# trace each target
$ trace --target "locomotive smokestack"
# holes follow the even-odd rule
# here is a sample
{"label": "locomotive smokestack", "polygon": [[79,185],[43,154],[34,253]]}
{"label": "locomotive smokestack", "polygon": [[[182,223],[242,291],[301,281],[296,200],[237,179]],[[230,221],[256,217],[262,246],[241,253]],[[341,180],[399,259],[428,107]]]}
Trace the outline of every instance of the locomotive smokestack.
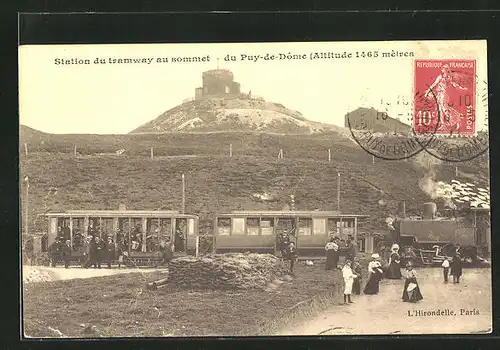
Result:
{"label": "locomotive smokestack", "polygon": [[437,206],[436,203],[432,202],[427,202],[429,203],[424,203],[423,208],[423,219],[431,220],[435,218],[437,210]]}

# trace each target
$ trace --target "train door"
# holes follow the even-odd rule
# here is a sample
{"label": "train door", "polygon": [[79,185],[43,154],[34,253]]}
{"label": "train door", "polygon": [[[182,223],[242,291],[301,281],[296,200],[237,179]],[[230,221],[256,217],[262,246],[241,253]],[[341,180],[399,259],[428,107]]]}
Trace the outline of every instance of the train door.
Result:
{"label": "train door", "polygon": [[188,231],[187,219],[183,218],[177,218],[176,217],[175,222],[174,247],[174,252],[177,253],[185,253],[187,250],[187,229]]}
{"label": "train door", "polygon": [[296,224],[296,219],[292,217],[281,217],[276,219],[275,231],[276,237],[276,244],[275,251],[280,252],[281,257],[285,255],[289,244],[291,242],[297,243]]}
{"label": "train door", "polygon": [[309,248],[311,244],[310,243],[312,235],[312,218],[302,217],[298,218],[297,227],[298,227],[297,232],[297,240],[296,245],[298,250],[304,248]]}

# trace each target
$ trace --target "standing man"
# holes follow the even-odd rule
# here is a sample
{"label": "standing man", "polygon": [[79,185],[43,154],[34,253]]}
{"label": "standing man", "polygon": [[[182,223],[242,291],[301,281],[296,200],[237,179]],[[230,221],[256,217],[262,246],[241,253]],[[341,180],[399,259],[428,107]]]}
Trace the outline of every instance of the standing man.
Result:
{"label": "standing man", "polygon": [[296,249],[294,241],[289,243],[288,254],[287,254],[289,261],[290,259],[290,273],[293,274],[293,271],[295,262],[298,258],[297,252]]}
{"label": "standing man", "polygon": [[56,240],[50,245],[48,249],[50,256],[50,263],[52,267],[56,267],[56,265],[60,257],[61,246],[60,242],[58,238],[56,238]]}
{"label": "standing man", "polygon": [[111,263],[115,258],[115,253],[116,249],[115,248],[115,244],[113,241],[112,237],[108,237],[108,240],[106,246],[106,257],[108,269],[112,268],[111,267]]}
{"label": "standing man", "polygon": [[453,274],[453,283],[455,283],[459,284],[460,282],[460,278],[462,274],[462,260],[459,252],[453,258],[451,264],[450,264],[451,269],[450,270],[452,276]]}
{"label": "standing man", "polygon": [[[101,269],[101,262],[103,259],[105,253],[105,249],[104,242],[102,242],[99,236],[96,236],[95,239],[95,260],[97,264],[97,268]],[[94,268],[96,264],[94,262]]]}
{"label": "standing man", "polygon": [[65,268],[68,268],[70,263],[71,257],[71,242],[70,240],[66,240],[64,245],[62,248],[62,255],[64,262]]}
{"label": "standing man", "polygon": [[356,248],[353,242],[353,237],[350,235],[349,235],[347,240],[346,259],[352,262],[356,256]]}

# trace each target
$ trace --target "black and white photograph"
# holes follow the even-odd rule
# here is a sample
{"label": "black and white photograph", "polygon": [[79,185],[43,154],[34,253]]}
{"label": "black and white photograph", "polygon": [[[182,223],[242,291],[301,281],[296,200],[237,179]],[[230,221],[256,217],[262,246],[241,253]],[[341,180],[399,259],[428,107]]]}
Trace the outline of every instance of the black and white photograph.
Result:
{"label": "black and white photograph", "polygon": [[22,338],[91,338],[240,336],[487,334],[492,332],[491,234],[487,59],[487,40],[437,40],[429,41],[142,44],[19,45],[19,171]]}

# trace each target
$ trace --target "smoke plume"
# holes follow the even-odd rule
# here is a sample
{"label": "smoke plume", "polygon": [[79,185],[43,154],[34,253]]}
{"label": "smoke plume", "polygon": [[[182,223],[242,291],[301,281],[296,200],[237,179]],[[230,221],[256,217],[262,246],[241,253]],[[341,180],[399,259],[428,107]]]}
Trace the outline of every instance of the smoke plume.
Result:
{"label": "smoke plume", "polygon": [[438,159],[424,152],[420,152],[414,160],[425,170],[424,176],[418,182],[420,189],[428,195],[433,200],[439,199],[443,200],[445,207],[448,207],[452,209],[456,209],[456,206],[451,199],[451,194],[449,189],[449,185],[441,181],[436,181],[436,169],[443,163]]}

